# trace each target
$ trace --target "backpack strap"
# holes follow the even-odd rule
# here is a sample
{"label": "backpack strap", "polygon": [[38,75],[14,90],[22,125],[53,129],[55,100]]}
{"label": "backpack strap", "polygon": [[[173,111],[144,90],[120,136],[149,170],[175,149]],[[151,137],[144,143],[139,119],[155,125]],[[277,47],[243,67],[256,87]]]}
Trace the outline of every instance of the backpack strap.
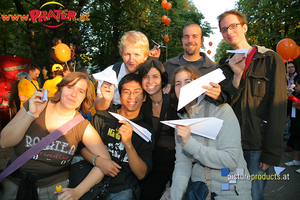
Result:
{"label": "backpack strap", "polygon": [[113,69],[116,73],[117,77],[118,77],[120,70],[121,66],[123,62],[118,62],[114,64]]}

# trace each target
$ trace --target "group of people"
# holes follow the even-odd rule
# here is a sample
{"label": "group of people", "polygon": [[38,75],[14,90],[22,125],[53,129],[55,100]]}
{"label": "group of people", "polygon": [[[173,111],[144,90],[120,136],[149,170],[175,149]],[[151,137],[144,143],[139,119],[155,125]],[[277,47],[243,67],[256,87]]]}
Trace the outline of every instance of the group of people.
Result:
{"label": "group of people", "polygon": [[[35,186],[40,199],[50,199],[56,184],[63,185],[62,195],[58,199],[78,199],[94,185],[102,180],[104,175],[112,177],[107,188],[109,194],[107,199],[159,199],[169,192],[170,199],[183,199],[191,182],[203,181],[208,187],[209,191],[208,197],[214,199],[264,199],[263,191],[267,180],[237,180],[229,184],[228,175],[237,175],[243,168],[244,174],[257,175],[268,174],[270,166],[278,166],[281,160],[282,140],[285,126],[286,98],[287,90],[284,63],[280,55],[269,49],[256,45],[250,46],[245,36],[248,29],[245,16],[234,9],[225,12],[218,17],[220,31],[224,39],[235,49],[248,49],[248,55],[237,53],[232,55],[218,66],[199,50],[203,42],[203,30],[198,24],[187,24],[182,31],[182,43],[184,52],[162,64],[158,59],[161,50],[156,48],[149,52],[149,41],[143,33],[136,31],[129,31],[122,36],[119,48],[123,61],[110,66],[117,74],[118,86],[99,79],[94,106],[97,112],[93,117],[90,124],[87,120],[81,122],[18,169],[25,176],[20,179],[14,173],[3,180],[3,189],[0,193],[0,199],[16,199],[19,185],[31,176],[45,175],[41,178],[36,178]],[[44,95],[37,90],[2,131],[0,141],[1,147],[15,147],[10,161],[12,162],[34,144],[66,122],[78,115],[77,109],[87,110],[92,105],[91,84],[87,75],[80,72],[74,72],[63,77],[54,96],[44,103],[40,98]],[[218,84],[211,82],[209,86],[201,86],[207,91],[177,112],[176,108],[179,100],[181,87],[210,72],[219,67],[227,78]],[[175,129],[161,123],[166,120],[201,118],[204,117],[213,117],[223,120],[223,124],[216,139],[212,140],[192,133],[189,126],[178,125]],[[95,166],[86,177],[75,189],[67,188],[67,171],[61,170],[70,165],[79,141],[86,146],[80,150],[82,157]],[[118,114],[148,130],[151,134],[151,141],[147,142],[135,133],[128,121],[115,119],[110,113]],[[221,176],[222,169],[228,169],[228,174]],[[221,186],[227,182],[229,186],[226,190]],[[169,183],[170,189],[165,192]]]}

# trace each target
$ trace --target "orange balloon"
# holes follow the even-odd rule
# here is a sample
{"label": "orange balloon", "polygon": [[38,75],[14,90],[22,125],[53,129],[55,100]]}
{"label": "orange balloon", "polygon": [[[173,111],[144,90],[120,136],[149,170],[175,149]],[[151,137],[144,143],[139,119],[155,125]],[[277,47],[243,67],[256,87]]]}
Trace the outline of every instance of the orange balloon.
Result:
{"label": "orange balloon", "polygon": [[211,54],[211,50],[208,50],[207,53],[210,54]]}
{"label": "orange balloon", "polygon": [[209,42],[209,46],[212,46],[213,43],[211,42]]}
{"label": "orange balloon", "polygon": [[170,18],[167,18],[164,22],[168,27],[171,22]]}
{"label": "orange balloon", "polygon": [[164,35],[164,39],[167,44],[169,41],[169,36],[168,35]]}
{"label": "orange balloon", "polygon": [[68,45],[64,44],[65,43],[61,43],[56,46],[55,45],[55,49],[54,51],[56,56],[60,61],[65,62],[69,61],[71,58],[71,51]]}
{"label": "orange balloon", "polygon": [[165,0],[163,0],[161,4],[163,8],[166,8],[168,4],[169,3]]}
{"label": "orange balloon", "polygon": [[168,17],[165,15],[162,16],[162,21],[165,21]]}
{"label": "orange balloon", "polygon": [[294,40],[293,40],[289,38],[283,38],[277,45],[277,53],[281,55],[281,57],[285,60],[291,61],[296,51],[297,45]]}
{"label": "orange balloon", "polygon": [[172,4],[171,3],[167,3],[167,6],[165,8],[166,10],[170,10],[172,6]]}
{"label": "orange balloon", "polygon": [[300,47],[297,45],[296,51],[292,58],[292,60],[296,59],[300,54]]}

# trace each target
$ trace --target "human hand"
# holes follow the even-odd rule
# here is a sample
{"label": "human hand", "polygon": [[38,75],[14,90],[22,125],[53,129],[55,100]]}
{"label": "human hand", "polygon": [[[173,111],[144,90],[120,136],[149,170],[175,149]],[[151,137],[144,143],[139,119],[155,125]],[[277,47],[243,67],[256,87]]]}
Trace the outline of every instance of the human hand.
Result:
{"label": "human hand", "polygon": [[95,163],[97,167],[101,170],[101,172],[108,176],[115,177],[120,172],[121,166],[120,166],[116,163],[110,159],[106,159],[101,157],[96,157]]}
{"label": "human hand", "polygon": [[267,170],[270,166],[270,165],[260,162],[260,164],[259,169],[262,170]]}
{"label": "human hand", "polygon": [[154,48],[150,50],[149,55],[150,56],[159,58],[160,57],[161,49],[157,47],[159,46],[155,45],[154,44]]}
{"label": "human hand", "polygon": [[31,97],[29,100],[29,112],[34,115],[37,116],[41,115],[40,114],[44,109],[47,103],[47,101],[42,102],[44,101],[40,100],[42,99],[44,94],[42,92],[38,91],[36,91]]}
{"label": "human hand", "polygon": [[[62,188],[61,195],[56,199],[59,200],[77,200],[81,197],[79,193],[74,189],[68,188]],[[55,194],[58,192],[54,192]]]}
{"label": "human hand", "polygon": [[171,88],[171,84],[167,84],[163,89],[163,94],[168,94],[169,93]]}
{"label": "human hand", "polygon": [[221,93],[221,88],[219,84],[218,83],[210,82],[209,84],[212,86],[207,86],[203,85],[202,87],[203,89],[207,89],[205,93],[205,94],[209,96],[215,100],[217,100],[219,97]]}
{"label": "human hand", "polygon": [[229,64],[232,70],[233,71],[235,76],[242,76],[243,73],[245,68],[245,64],[246,58],[244,53],[236,53],[231,59],[230,57]]}
{"label": "human hand", "polygon": [[185,126],[177,125],[177,136],[182,138],[182,145],[184,146],[187,142],[189,139],[191,135],[190,129],[191,130],[189,126]]}
{"label": "human hand", "polygon": [[132,144],[131,140],[132,136],[133,129],[130,124],[126,121],[125,120],[122,120],[118,122],[123,124],[122,125],[119,129],[119,133],[121,136],[121,140],[125,147],[130,147]]}
{"label": "human hand", "polygon": [[300,105],[294,102],[292,103],[292,107],[295,107],[296,109],[300,109]]}
{"label": "human hand", "polygon": [[102,96],[105,100],[110,102],[113,98],[114,94],[114,84],[104,81],[101,86],[100,89]]}

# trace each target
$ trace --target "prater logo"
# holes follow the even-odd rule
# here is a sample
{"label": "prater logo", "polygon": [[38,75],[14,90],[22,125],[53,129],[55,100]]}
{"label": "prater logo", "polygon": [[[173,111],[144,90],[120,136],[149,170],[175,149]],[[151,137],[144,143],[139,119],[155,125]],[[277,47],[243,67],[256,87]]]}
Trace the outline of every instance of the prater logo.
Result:
{"label": "prater logo", "polygon": [[[3,21],[10,21],[10,19],[13,21],[18,21],[19,19],[22,21],[33,21],[31,22],[36,23],[38,22],[45,26],[49,28],[55,28],[59,27],[64,24],[65,21],[90,21],[88,12],[84,15],[80,15],[80,17],[76,19],[76,12],[71,10],[67,10],[62,4],[54,1],[52,1],[44,4],[38,9],[29,11],[29,15],[23,15],[17,14],[11,15],[1,15]],[[45,8],[50,6],[55,6],[59,8],[57,9],[53,9],[45,10],[47,9]]]}

